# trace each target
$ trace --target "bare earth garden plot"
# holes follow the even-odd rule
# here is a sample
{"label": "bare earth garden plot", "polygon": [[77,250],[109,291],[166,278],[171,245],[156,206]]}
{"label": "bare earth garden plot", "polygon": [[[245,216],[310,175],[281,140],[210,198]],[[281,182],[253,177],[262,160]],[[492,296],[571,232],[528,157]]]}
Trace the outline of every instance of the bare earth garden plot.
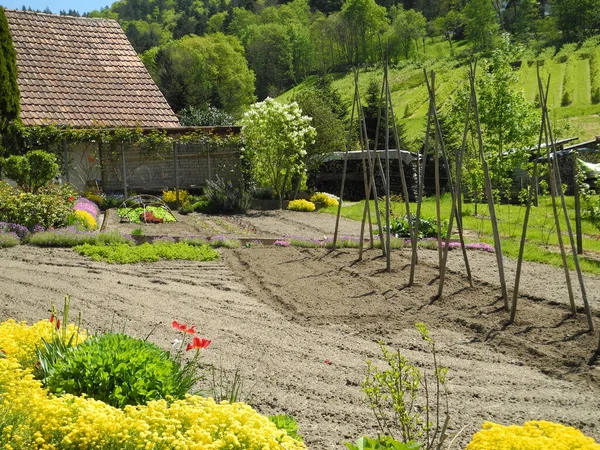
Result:
{"label": "bare earth garden plot", "polygon": [[[211,347],[204,352],[204,359],[232,369],[239,367],[244,376],[246,400],[263,414],[286,413],[296,418],[309,449],[343,449],[343,441],[353,441],[362,434],[376,435],[375,422],[369,409],[361,399],[360,384],[365,375],[366,361],[379,359],[379,340],[396,348],[419,366],[430,367],[431,359],[413,326],[416,321],[426,322],[436,340],[442,364],[449,366],[451,432],[466,428],[456,441],[463,447],[485,420],[506,424],[542,419],[573,425],[595,439],[600,439],[600,368],[586,364],[597,345],[598,336],[587,334],[584,316],[570,318],[562,270],[532,263],[525,264],[517,323],[505,328],[506,314],[501,308],[493,254],[469,251],[476,282],[474,289],[467,286],[460,253],[452,251],[444,299],[431,300],[437,291],[437,252],[421,249],[416,285],[405,287],[410,250],[393,251],[391,273],[384,272],[385,262],[375,250],[367,251],[363,262],[356,262],[357,250],[302,249],[267,246],[222,250],[222,260],[217,262],[166,262],[118,265],[90,261],[69,249],[45,249],[21,245],[2,250],[0,262],[0,320],[14,317],[31,322],[47,318],[49,301],[60,303],[65,294],[71,295],[72,311],[82,311],[85,328],[94,329],[125,329],[131,336],[146,337],[167,349],[173,340],[172,319],[196,324],[203,335],[212,340]],[[323,214],[282,211],[233,216],[178,215],[179,223],[142,225],[144,234],[154,234],[277,238],[292,234],[316,239],[333,233],[335,217]],[[600,278],[586,275],[586,285],[596,319],[599,308]],[[122,224],[109,213],[106,228],[129,232],[140,225]],[[341,234],[358,235],[360,223],[343,220]],[[507,261],[510,286],[512,262]]]}

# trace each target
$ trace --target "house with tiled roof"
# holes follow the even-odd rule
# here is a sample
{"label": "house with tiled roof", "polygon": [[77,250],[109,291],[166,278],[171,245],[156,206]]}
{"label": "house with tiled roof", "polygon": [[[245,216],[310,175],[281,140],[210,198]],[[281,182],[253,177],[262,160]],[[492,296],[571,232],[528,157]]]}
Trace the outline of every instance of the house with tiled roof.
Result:
{"label": "house with tiled roof", "polygon": [[21,94],[21,119],[24,125],[42,125],[49,124],[82,127],[97,126],[116,127],[131,126],[168,128],[179,127],[178,120],[128,40],[117,21],[56,15],[7,9],[5,13],[17,55],[18,83]]}
{"label": "house with tiled roof", "polygon": [[[113,20],[65,16],[16,10],[4,9],[16,53],[22,124],[27,127],[41,127],[52,125],[68,127],[102,129],[141,128],[144,132],[155,130],[172,135],[180,135],[191,130],[180,126],[178,120],[117,22]],[[100,141],[73,143],[63,141],[62,148],[52,150],[63,159],[66,180],[82,191],[97,185],[107,191],[158,191],[175,187],[188,188],[203,185],[207,180],[217,177],[230,178],[239,160],[237,149],[224,149],[216,151],[207,144],[174,144],[160,156],[150,156],[144,150],[134,146],[108,146]],[[239,127],[232,127],[226,130],[209,129],[210,133],[239,133]]]}

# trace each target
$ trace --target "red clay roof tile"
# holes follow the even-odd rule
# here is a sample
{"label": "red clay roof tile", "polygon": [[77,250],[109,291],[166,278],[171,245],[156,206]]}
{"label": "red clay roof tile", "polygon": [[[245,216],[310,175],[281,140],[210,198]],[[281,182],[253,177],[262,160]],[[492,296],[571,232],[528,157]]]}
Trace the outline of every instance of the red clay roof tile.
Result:
{"label": "red clay roof tile", "polygon": [[51,123],[59,125],[94,126],[100,124],[107,126],[178,127],[178,120],[153,81],[116,21],[104,19],[79,18],[6,9],[5,11],[17,55],[18,81],[21,93],[21,119],[25,125],[43,125]]}

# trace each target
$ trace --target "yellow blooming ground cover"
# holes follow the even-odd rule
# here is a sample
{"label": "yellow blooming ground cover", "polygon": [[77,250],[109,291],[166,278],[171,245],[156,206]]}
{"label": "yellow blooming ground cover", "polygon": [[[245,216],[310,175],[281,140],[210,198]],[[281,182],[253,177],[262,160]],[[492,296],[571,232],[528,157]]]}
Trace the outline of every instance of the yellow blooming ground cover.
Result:
{"label": "yellow blooming ground cover", "polygon": [[[307,447],[293,439],[246,404],[223,402],[217,405],[213,399],[191,395],[170,403],[163,400],[149,402],[147,405],[129,406],[122,410],[90,398],[69,395],[56,396],[48,392],[32,374],[32,363],[35,359],[35,349],[42,338],[49,339],[55,326],[46,320],[30,326],[12,321],[0,323],[0,347],[6,355],[0,361],[0,448],[9,450],[34,449],[176,449],[180,450],[211,449],[301,450]],[[71,325],[66,329],[70,332],[76,331]]]}
{"label": "yellow blooming ground cover", "polygon": [[474,435],[472,440],[467,446],[465,450],[593,450],[600,450],[600,446],[592,438],[585,436],[579,429],[545,421],[530,421],[521,426],[514,425],[504,426],[489,422],[485,422],[481,430]]}
{"label": "yellow blooming ground cover", "polygon": [[84,226],[86,230],[94,230],[97,228],[97,224],[96,220],[89,212],[81,210],[74,210],[73,215],[77,221],[78,221]]}

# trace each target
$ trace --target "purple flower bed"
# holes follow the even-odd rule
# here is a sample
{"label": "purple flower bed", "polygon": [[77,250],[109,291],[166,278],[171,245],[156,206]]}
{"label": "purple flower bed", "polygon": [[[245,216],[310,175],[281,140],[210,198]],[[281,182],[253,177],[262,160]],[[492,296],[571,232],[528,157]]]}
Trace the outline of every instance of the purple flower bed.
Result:
{"label": "purple flower bed", "polygon": [[[14,223],[0,222],[0,232],[9,233],[13,233],[21,240],[29,235],[29,231],[27,227]],[[34,229],[35,231],[35,226]]]}

